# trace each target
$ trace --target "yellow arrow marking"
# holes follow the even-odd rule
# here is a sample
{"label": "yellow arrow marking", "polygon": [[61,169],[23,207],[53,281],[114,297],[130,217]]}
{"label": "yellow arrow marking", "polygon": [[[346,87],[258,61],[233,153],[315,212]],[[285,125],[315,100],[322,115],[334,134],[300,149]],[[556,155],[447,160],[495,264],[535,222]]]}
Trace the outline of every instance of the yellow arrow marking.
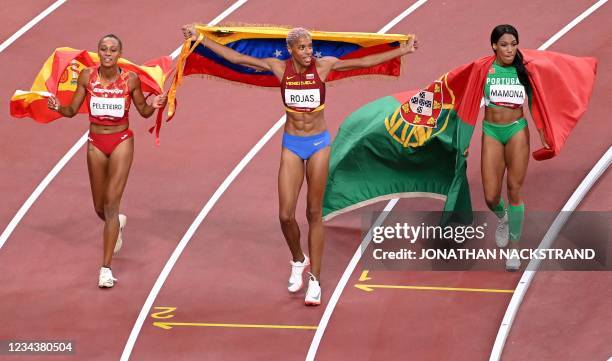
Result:
{"label": "yellow arrow marking", "polygon": [[209,323],[191,323],[169,322],[153,322],[153,325],[160,328],[168,330],[173,328],[177,326],[196,327],[213,327],[236,328],[253,328],[276,329],[291,329],[312,330],[316,330],[317,326],[284,325],[277,325],[255,324],[231,324]]}
{"label": "yellow arrow marking", "polygon": [[370,277],[368,277],[368,270],[364,270],[361,274],[360,278],[359,279],[360,282],[363,282],[369,280],[373,279]]}
{"label": "yellow arrow marking", "polygon": [[171,313],[176,310],[176,307],[154,307],[155,310],[160,310],[160,312],[153,313],[150,315],[152,318],[159,319],[167,319],[172,318],[175,316]]}
{"label": "yellow arrow marking", "polygon": [[513,293],[515,290],[493,289],[467,288],[436,287],[426,286],[410,286],[388,285],[376,285],[356,284],[355,287],[364,291],[368,292],[372,292],[375,288],[394,289],[426,290],[445,291],[475,292],[496,293]]}

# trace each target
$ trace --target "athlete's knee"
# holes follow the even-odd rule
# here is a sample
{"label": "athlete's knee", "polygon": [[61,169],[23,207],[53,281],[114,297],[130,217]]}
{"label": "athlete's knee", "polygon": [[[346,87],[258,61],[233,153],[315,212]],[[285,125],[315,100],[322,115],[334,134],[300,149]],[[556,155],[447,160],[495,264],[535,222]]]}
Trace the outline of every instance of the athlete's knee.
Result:
{"label": "athlete's knee", "polygon": [[118,217],[119,209],[119,200],[113,199],[106,199],[104,203],[104,215],[106,220],[111,219]]}
{"label": "athlete's knee", "polygon": [[288,225],[293,223],[296,222],[295,216],[295,212],[285,211],[281,210],[279,213],[279,220],[282,225]]}
{"label": "athlete's knee", "polygon": [[522,182],[510,180],[511,179],[508,180],[507,189],[508,197],[510,201],[510,202],[515,204],[520,201],[520,194],[522,186]]}
{"label": "athlete's knee", "polygon": [[94,208],[97,215],[100,219],[104,221],[105,220],[105,216],[104,207],[100,207],[96,206]]}
{"label": "athlete's knee", "polygon": [[510,192],[509,190],[508,195],[508,199],[510,203],[511,204],[516,205],[521,203],[522,202],[522,198],[520,192],[521,191]]}
{"label": "athlete's knee", "polygon": [[307,207],[306,214],[307,219],[309,223],[318,222],[322,221],[322,211],[321,207]]}
{"label": "athlete's knee", "polygon": [[501,197],[501,194],[497,193],[485,193],[485,201],[488,207],[491,209],[498,205],[500,201]]}

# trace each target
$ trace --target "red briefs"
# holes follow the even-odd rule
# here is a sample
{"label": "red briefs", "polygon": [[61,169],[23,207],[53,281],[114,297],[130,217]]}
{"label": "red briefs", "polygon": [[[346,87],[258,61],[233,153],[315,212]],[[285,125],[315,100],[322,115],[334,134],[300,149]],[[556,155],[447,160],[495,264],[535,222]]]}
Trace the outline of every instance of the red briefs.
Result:
{"label": "red briefs", "polygon": [[123,141],[133,137],[133,133],[131,129],[127,129],[120,132],[108,134],[102,134],[89,132],[88,139],[91,144],[95,147],[101,151],[108,157],[109,157],[117,146]]}

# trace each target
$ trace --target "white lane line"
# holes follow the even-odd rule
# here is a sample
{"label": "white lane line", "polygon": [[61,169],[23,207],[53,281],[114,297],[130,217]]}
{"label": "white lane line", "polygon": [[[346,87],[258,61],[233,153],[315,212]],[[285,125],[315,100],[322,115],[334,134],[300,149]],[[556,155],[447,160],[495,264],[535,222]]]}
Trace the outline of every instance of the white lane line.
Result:
{"label": "white lane line", "polygon": [[[375,223],[364,238],[344,272],[335,288],[333,293],[328,302],[311,343],[306,357],[306,361],[314,361],[319,346],[333,312],[349,280],[363,253],[369,244],[372,238],[371,234],[373,227],[382,224],[399,199],[396,198],[389,201],[385,207],[383,212],[377,219]],[[427,2],[427,0],[419,0],[412,5],[378,31],[379,35],[388,32],[394,26]]]}
{"label": "white lane line", "polygon": [[609,1],[607,0],[600,0],[594,4],[588,9],[581,14],[569,23],[563,28],[549,39],[538,49],[541,50],[545,50],[558,40],[568,32],[579,23],[603,5]]}
{"label": "white lane line", "polygon": [[[67,163],[86,142],[88,131],[86,131],[83,136],[79,139],[51,170],[30,195],[7,226],[0,236],[0,250],[19,223],[40,195]],[[215,25],[249,0],[238,0],[209,23],[209,25]],[[45,16],[67,0],[62,0],[55,3],[20,30],[20,33],[26,26],[30,25],[28,29],[33,26]],[[182,46],[180,46],[170,55],[174,60],[180,52]],[[28,30],[26,29],[21,34]]]}
{"label": "white lane line", "polygon": [[[238,0],[231,6],[224,11],[211,21],[211,22],[207,25],[212,26],[216,25],[230,14],[247,2],[247,0]],[[177,57],[180,53],[182,46],[180,46],[170,55],[173,59]]]}
{"label": "white lane line", "polygon": [[389,201],[382,212],[373,224],[357,249],[341,277],[326,307],[323,315],[320,321],[308,351],[306,358],[307,361],[312,361],[314,360],[325,330],[328,324],[335,307],[355,268],[359,262],[363,254],[372,240],[373,229],[381,225],[387,217],[398,201],[400,199],[396,198]]}
{"label": "white lane line", "polygon": [[380,34],[383,34],[388,32],[390,29],[396,25],[406,17],[416,10],[421,6],[425,4],[428,0],[418,0],[412,5],[392,20],[377,32]]}
{"label": "white lane line", "polygon": [[48,185],[67,163],[85,143],[87,141],[88,131],[86,131],[83,135],[68,151],[52,169],[36,188],[23,204],[0,236],[0,250],[9,237],[35,201],[37,200],[41,193],[45,190]]}
{"label": "white lane line", "polygon": [[34,18],[21,28],[14,34],[6,40],[0,45],[0,53],[2,52],[15,41],[39,22],[60,6],[66,2],[66,0],[58,0],[51,5],[37,16]]}
{"label": "white lane line", "polygon": [[[328,304],[316,332],[306,357],[306,361],[314,361],[317,350],[326,327],[342,292],[362,255],[363,251],[368,245],[371,239],[366,236],[347,267]],[[588,12],[587,16],[608,0],[603,0],[595,4],[596,8],[592,7],[578,17],[579,21],[574,20],[551,38],[538,49],[543,50],[547,48],[560,38],[572,28],[581,20],[585,18],[584,14]],[[391,210],[399,199],[394,199],[389,202],[385,208]],[[381,213],[382,222],[389,212]],[[387,26],[380,30],[388,31]],[[549,41],[554,38],[554,41]]]}
{"label": "white lane line", "polygon": [[120,361],[127,361],[142,327],[154,302],[167,278],[178,259],[200,225],[225,191],[251,160],[259,151],[274,135],[283,125],[287,119],[284,114],[245,156],[226,178],[211,197],[197,216],[182,238],[164,267],[157,279],[143,306],[129,338]]}
{"label": "white lane line", "polygon": [[[494,361],[500,360],[508,336],[516,315],[524,297],[541,262],[532,260],[528,266],[529,270],[524,272],[517,286],[503,318],[496,337],[489,360]],[[588,192],[597,179],[610,164],[610,160],[612,156],[612,146],[608,150],[574,192],[568,201],[554,221],[545,235],[539,247],[540,248],[549,248],[551,243],[557,235],[569,216],[569,212],[574,210],[578,204]],[[600,0],[578,16],[554,35],[538,48],[538,50],[545,50],[553,44],[570,30],[604,4],[609,0]]]}
{"label": "white lane line", "polygon": [[[555,219],[545,235],[538,248],[539,249],[546,249],[550,248],[558,234],[575,209],[598,179],[608,168],[612,161],[612,148],[611,146],[580,184]],[[518,284],[506,311],[496,337],[490,357],[489,361],[499,361],[501,357],[508,336],[519,308],[526,293],[539,267],[541,260],[533,259],[529,263]]]}
{"label": "white lane line", "polygon": [[[173,267],[194,234],[207,215],[214,206],[225,191],[251,160],[259,151],[283,125],[287,119],[284,114],[268,131],[245,156],[225,179],[206,203],[198,215],[192,223],[166,263],[145,301],[124,348],[121,356],[120,361],[128,361],[141,329],[155,300]],[[222,20],[249,0],[239,0],[231,6],[209,23],[209,27],[217,24]],[[180,47],[172,53],[174,59],[180,52]]]}
{"label": "white lane line", "polygon": [[[20,208],[0,236],[0,250],[17,225],[48,184],[63,167],[85,141],[87,136],[87,133],[77,141],[77,142],[64,156],[41,182]],[[0,45],[0,53],[39,22],[60,6],[66,2],[66,0],[58,0],[30,21]]]}

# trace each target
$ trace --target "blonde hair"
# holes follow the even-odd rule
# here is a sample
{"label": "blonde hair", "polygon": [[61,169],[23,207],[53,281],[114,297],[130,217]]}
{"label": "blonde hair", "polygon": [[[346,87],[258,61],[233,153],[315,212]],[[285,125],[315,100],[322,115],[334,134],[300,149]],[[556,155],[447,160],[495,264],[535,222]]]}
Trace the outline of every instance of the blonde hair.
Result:
{"label": "blonde hair", "polygon": [[311,38],[311,34],[310,33],[307,29],[300,27],[296,28],[292,28],[287,35],[286,42],[289,47],[303,37]]}

